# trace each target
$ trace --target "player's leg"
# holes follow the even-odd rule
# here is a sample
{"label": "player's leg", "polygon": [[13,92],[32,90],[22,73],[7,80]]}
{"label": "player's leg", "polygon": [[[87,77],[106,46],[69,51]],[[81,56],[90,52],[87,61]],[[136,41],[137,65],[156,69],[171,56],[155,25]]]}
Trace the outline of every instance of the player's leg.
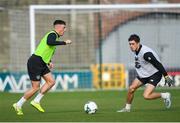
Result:
{"label": "player's leg", "polygon": [[136,78],[129,87],[127,95],[127,100],[125,101],[129,104],[131,104],[133,100],[134,96],[134,93],[136,90],[137,89],[141,86],[142,86],[143,83],[138,79]]}
{"label": "player's leg", "polygon": [[13,106],[18,116],[19,115],[23,115],[22,108],[23,104],[29,99],[38,91],[40,86],[40,82],[38,81],[31,81],[32,85],[32,88],[25,92],[23,98],[22,96],[18,102],[13,104]]}
{"label": "player's leg", "polygon": [[44,95],[48,90],[52,88],[55,83],[55,80],[54,80],[52,75],[51,72],[48,73],[43,76],[43,78],[45,81],[44,85],[41,87],[40,92],[35,98],[34,100],[36,103],[40,103],[40,101]]}
{"label": "player's leg", "polygon": [[147,84],[146,89],[145,87],[144,94],[143,95],[145,99],[150,100],[160,98],[162,98],[164,101],[166,108],[170,108],[171,106],[171,94],[167,92],[165,93],[158,93],[154,92],[155,86],[151,84]]}
{"label": "player's leg", "polygon": [[146,100],[151,100],[156,99],[161,97],[161,93],[158,93],[154,92],[155,86],[151,84],[147,83],[147,84],[144,91],[143,96]]}
{"label": "player's leg", "polygon": [[52,74],[50,72],[48,73],[44,75],[43,74],[44,81],[45,79],[45,84],[41,87],[40,92],[34,99],[35,100],[31,101],[31,105],[32,105],[37,109],[39,110],[37,111],[44,112],[45,112],[43,108],[41,107],[40,102],[44,95],[48,90],[52,88],[55,83],[55,79],[54,81]]}
{"label": "player's leg", "polygon": [[40,81],[34,81],[30,82],[32,83],[32,88],[30,89],[26,92],[25,91],[24,97],[27,101],[29,99],[39,90],[40,86]]}
{"label": "player's leg", "polygon": [[43,77],[46,82],[41,88],[40,91],[40,93],[44,94],[50,89],[54,86],[55,82],[55,81],[51,73],[50,72],[46,74],[43,76]]}
{"label": "player's leg", "polygon": [[142,86],[143,83],[138,79],[136,78],[129,87],[127,95],[126,103],[125,108],[122,109],[117,111],[118,112],[130,112],[131,106],[134,96],[134,94],[136,90],[137,89],[141,86]]}
{"label": "player's leg", "polygon": [[155,88],[160,81],[162,77],[162,74],[159,72],[158,72],[154,74],[150,77],[149,78],[148,83],[147,81],[147,85],[144,91],[143,95],[145,99],[150,100],[160,98],[162,98],[164,101],[166,108],[170,108],[171,104],[171,94],[168,92],[164,93],[160,93],[154,92]]}

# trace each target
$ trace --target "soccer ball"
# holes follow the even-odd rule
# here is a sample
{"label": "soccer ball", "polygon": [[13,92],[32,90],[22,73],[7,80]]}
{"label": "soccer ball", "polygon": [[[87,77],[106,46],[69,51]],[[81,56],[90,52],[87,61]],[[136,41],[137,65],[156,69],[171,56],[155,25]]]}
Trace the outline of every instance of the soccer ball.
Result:
{"label": "soccer ball", "polygon": [[88,114],[92,114],[96,113],[96,112],[98,108],[96,103],[92,101],[88,101],[84,106],[84,111]]}

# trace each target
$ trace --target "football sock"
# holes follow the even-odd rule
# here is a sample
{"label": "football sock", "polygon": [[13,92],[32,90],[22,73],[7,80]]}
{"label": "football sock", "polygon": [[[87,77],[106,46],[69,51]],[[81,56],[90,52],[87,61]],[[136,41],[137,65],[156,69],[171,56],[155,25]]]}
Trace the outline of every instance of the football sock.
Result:
{"label": "football sock", "polygon": [[166,99],[167,97],[167,93],[161,93],[161,98]]}
{"label": "football sock", "polygon": [[22,106],[26,101],[27,100],[23,97],[17,102],[17,106],[21,108]]}
{"label": "football sock", "polygon": [[44,94],[39,93],[34,99],[34,102],[39,103],[40,103],[40,101],[44,95]]}
{"label": "football sock", "polygon": [[125,108],[127,109],[131,109],[131,104],[126,104]]}

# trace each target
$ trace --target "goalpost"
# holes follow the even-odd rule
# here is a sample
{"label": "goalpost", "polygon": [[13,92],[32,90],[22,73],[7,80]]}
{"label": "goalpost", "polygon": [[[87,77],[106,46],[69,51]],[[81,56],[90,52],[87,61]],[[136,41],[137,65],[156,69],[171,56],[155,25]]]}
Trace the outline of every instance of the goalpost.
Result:
{"label": "goalpost", "polygon": [[155,9],[156,12],[156,9],[163,9],[180,8],[180,4],[174,3],[176,4],[123,4],[107,5],[108,4],[102,5],[104,4],[98,5],[30,5],[29,10],[30,29],[30,42],[31,55],[34,52],[35,48],[35,31],[36,33],[35,24],[35,14],[36,10],[51,10],[55,9],[62,10],[94,10],[109,10],[116,9],[114,10],[123,9],[127,9],[131,10],[136,9],[145,9],[143,10],[150,9]]}
{"label": "goalpost", "polygon": [[[128,36],[133,33],[137,33],[141,38],[143,43],[151,47],[157,51],[162,61],[166,67],[175,79],[180,75],[174,76],[173,72],[178,72],[180,67],[179,59],[177,52],[180,52],[178,46],[180,46],[179,40],[180,16],[180,4],[175,3],[173,4],[164,4],[160,3],[158,4],[127,4],[105,5],[36,5],[31,5],[29,8],[30,36],[30,53],[32,54],[37,46],[38,42],[43,35],[53,27],[51,25],[54,19],[62,19],[66,21],[68,29],[64,37],[72,39],[73,43],[69,48],[62,47],[57,51],[60,56],[56,55],[54,59],[55,63],[58,67],[57,69],[66,70],[90,70],[90,64],[107,63],[122,63],[129,72],[129,78],[125,78],[130,80],[135,76],[133,69],[133,59],[130,52],[127,42]],[[119,80],[118,75],[112,74],[110,79]],[[101,72],[107,72],[105,67]],[[112,68],[111,72],[115,70],[117,68]],[[177,80],[177,84],[179,87],[180,83]],[[99,72],[95,74],[99,77]],[[109,79],[109,75],[104,77]],[[113,80],[111,85],[115,84]],[[98,78],[94,78],[95,81]],[[103,80],[103,74],[102,77]]]}

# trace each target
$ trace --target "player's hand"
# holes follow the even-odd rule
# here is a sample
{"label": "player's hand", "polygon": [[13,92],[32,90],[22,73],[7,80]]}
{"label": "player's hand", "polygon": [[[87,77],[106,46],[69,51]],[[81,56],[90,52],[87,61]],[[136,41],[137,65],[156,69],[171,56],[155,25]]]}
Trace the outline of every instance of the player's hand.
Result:
{"label": "player's hand", "polygon": [[54,65],[51,61],[48,65],[49,69],[51,69],[55,66]]}
{"label": "player's hand", "polygon": [[63,42],[66,42],[66,44],[71,44],[73,42],[70,40],[67,40]]}
{"label": "player's hand", "polygon": [[168,76],[165,76],[165,85],[169,84],[168,85],[169,87],[173,85],[174,85],[174,81]]}

